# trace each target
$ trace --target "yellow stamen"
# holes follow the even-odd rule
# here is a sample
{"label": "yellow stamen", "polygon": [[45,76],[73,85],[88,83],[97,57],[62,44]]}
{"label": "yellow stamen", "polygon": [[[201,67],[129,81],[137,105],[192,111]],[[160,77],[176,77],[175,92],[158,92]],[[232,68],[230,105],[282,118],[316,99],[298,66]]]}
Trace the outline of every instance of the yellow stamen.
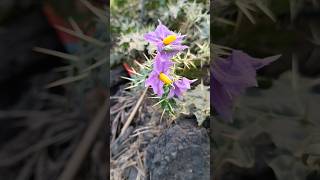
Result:
{"label": "yellow stamen", "polygon": [[163,43],[166,45],[170,44],[171,43],[176,40],[176,36],[174,35],[169,35],[163,39]]}
{"label": "yellow stamen", "polygon": [[164,84],[168,84],[168,85],[172,83],[172,81],[168,76],[163,73],[161,73],[159,74],[159,78]]}

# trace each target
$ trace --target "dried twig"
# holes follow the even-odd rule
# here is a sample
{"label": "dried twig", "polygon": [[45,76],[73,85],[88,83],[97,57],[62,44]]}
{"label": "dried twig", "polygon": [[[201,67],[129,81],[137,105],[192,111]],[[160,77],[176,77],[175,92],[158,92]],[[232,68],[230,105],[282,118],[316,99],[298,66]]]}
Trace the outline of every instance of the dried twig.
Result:
{"label": "dried twig", "polygon": [[62,52],[49,49],[37,47],[36,47],[32,49],[34,50],[33,51],[39,52],[41,53],[50,55],[62,58],[63,59],[73,61],[79,61],[80,59],[79,57],[71,54],[65,53]]}
{"label": "dried twig", "polygon": [[69,29],[61,26],[56,25],[55,28],[70,35],[74,36],[88,42],[93,44],[99,47],[103,47],[106,46],[106,43],[86,35]]}
{"label": "dried twig", "polygon": [[145,89],[141,95],[136,105],[133,109],[126,122],[123,127],[121,131],[120,136],[124,133],[129,126],[133,119],[137,111],[143,100],[148,89],[149,88],[145,88]]}

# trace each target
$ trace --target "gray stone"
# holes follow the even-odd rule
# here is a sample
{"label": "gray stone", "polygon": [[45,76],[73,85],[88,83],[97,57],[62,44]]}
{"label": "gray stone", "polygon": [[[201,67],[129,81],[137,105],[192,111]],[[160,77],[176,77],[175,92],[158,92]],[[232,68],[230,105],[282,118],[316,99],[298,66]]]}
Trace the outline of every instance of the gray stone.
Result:
{"label": "gray stone", "polygon": [[145,163],[148,175],[146,179],[159,180],[191,180],[195,179],[200,180],[210,180],[210,146],[208,134],[205,128],[198,127],[194,115],[191,119],[187,117],[181,118],[177,121],[178,123],[166,130],[158,137],[153,140],[148,146],[146,150]]}

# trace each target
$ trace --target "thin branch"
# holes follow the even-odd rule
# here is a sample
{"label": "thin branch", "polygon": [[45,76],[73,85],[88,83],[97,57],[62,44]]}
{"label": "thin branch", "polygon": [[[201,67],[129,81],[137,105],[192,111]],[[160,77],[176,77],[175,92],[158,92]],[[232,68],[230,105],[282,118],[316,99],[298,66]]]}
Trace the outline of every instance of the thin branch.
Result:
{"label": "thin branch", "polygon": [[103,42],[91,37],[86,35],[69,29],[61,26],[56,25],[55,28],[61,31],[76,37],[86,41],[100,47],[102,47],[106,46],[106,43]]}
{"label": "thin branch", "polygon": [[37,47],[36,47],[32,49],[34,50],[33,51],[39,52],[41,53],[50,55],[62,58],[67,60],[74,61],[78,61],[81,59],[77,56],[66,53],[61,52],[49,49]]}
{"label": "thin branch", "polygon": [[70,83],[81,80],[88,76],[88,73],[83,73],[85,74],[81,74],[76,76],[67,77],[53,82],[47,85],[46,88],[50,88],[54,87],[59,86]]}
{"label": "thin branch", "polygon": [[89,9],[98,17],[103,21],[106,23],[110,22],[109,21],[109,20],[106,15],[107,13],[108,12],[103,12],[103,11],[95,7],[89,2],[86,0],[79,0]]}
{"label": "thin branch", "polygon": [[148,89],[148,87],[146,88],[145,89],[141,95],[136,105],[133,109],[126,122],[123,127],[119,136],[121,136],[123,133],[124,135],[124,133],[129,126],[133,119],[137,111],[143,100]]}
{"label": "thin branch", "polygon": [[75,31],[76,32],[82,34],[83,34],[83,33],[80,27],[79,26],[72,17],[69,17],[68,20],[70,24]]}

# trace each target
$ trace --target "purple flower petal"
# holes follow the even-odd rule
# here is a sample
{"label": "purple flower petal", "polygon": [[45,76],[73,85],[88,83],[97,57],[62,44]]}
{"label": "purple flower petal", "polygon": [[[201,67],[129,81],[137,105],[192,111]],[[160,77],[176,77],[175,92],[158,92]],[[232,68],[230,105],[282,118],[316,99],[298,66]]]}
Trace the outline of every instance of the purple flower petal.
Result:
{"label": "purple flower petal", "polygon": [[169,75],[170,68],[173,64],[174,63],[169,60],[164,59],[158,54],[157,54],[154,61],[153,68],[152,72],[150,73],[148,78],[146,79],[145,84],[146,87],[151,86],[155,94],[159,95],[157,96],[162,96],[164,92],[163,88],[164,84],[159,78],[160,73],[164,73],[166,75],[170,78],[171,78]]}
{"label": "purple flower petal", "polygon": [[165,50],[164,46],[163,49],[159,50],[161,56],[166,59],[169,59],[176,55],[178,53],[187,48],[188,48],[188,46],[182,45],[171,45],[168,47],[172,50]]}
{"label": "purple flower petal", "polygon": [[144,35],[144,39],[149,42],[154,43],[152,44],[162,43],[162,39],[158,36],[157,35],[155,32],[149,32],[151,33],[147,33]]}
{"label": "purple flower petal", "polygon": [[219,116],[220,116],[227,121],[232,122],[232,115],[233,105],[235,101],[248,87],[257,86],[256,75],[256,70],[261,68],[266,65],[274,61],[280,57],[280,55],[264,58],[263,59],[250,57],[249,55],[238,50],[234,50],[230,56],[226,59],[222,58],[217,58],[213,63],[211,67],[211,76],[210,78],[212,87],[211,90],[211,100],[213,105]]}
{"label": "purple flower petal", "polygon": [[159,74],[155,72],[151,72],[147,80],[145,81],[145,85],[146,87],[151,86],[155,94],[159,95],[157,96],[162,96],[163,92],[164,94],[163,85],[164,85],[162,81],[160,81],[158,77],[159,77]]}
{"label": "purple flower petal", "polygon": [[158,20],[159,24],[154,32],[156,33],[158,37],[159,37],[163,40],[166,36],[173,34],[175,34],[174,32],[170,31],[167,27],[162,24],[160,20]]}
{"label": "purple flower petal", "polygon": [[161,54],[157,54],[154,61],[154,71],[156,71],[159,75],[161,72],[167,75],[170,70],[170,68],[173,64],[173,62],[169,60],[168,60],[160,55]]}
{"label": "purple flower petal", "polygon": [[[181,44],[183,39],[186,35],[183,35],[175,33],[171,31],[159,21],[159,25],[156,27],[155,31],[147,33],[144,35],[144,39],[149,42],[156,46],[159,53],[163,55],[164,58],[169,59],[181,51],[189,47]],[[166,45],[163,43],[163,39],[167,37],[169,35],[175,35],[176,37],[176,39],[172,42],[170,44]]]}
{"label": "purple flower petal", "polygon": [[175,86],[171,88],[169,93],[168,97],[171,98],[175,95],[179,98],[181,97],[183,93],[187,91],[187,90],[191,88],[190,84],[196,81],[197,80],[190,80],[184,77],[183,78],[178,80],[173,83],[173,86]]}
{"label": "purple flower petal", "polygon": [[170,91],[169,92],[168,97],[171,98],[175,95],[175,93],[173,89],[175,87],[171,87]]}
{"label": "purple flower petal", "polygon": [[177,37],[177,39],[170,44],[175,45],[181,45],[183,38],[187,36],[186,35],[182,35],[178,34]]}
{"label": "purple flower petal", "polygon": [[229,122],[231,122],[233,118],[232,115],[233,106],[234,102],[234,98],[229,94],[228,93],[220,83],[211,75],[210,80],[211,78],[211,86],[213,87],[210,94],[211,100],[211,104],[213,103],[215,109],[218,113],[220,117]]}

